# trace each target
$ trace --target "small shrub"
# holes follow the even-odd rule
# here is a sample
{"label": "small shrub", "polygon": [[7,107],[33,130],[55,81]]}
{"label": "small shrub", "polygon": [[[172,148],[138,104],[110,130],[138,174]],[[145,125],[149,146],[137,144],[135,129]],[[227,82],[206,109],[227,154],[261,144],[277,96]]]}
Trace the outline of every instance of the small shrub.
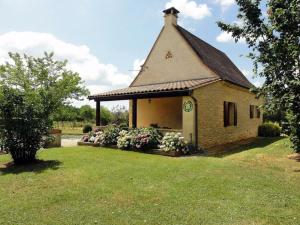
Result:
{"label": "small shrub", "polygon": [[92,139],[93,143],[99,143],[101,145],[105,145],[103,144],[104,142],[105,136],[103,131],[99,131],[94,134],[94,139]]}
{"label": "small shrub", "polygon": [[96,138],[96,133],[94,131],[90,131],[88,134],[89,140],[88,138],[88,142],[94,143],[94,142]]}
{"label": "small shrub", "polygon": [[93,132],[97,133],[97,132],[101,131],[101,129],[97,127],[93,129]]}
{"label": "small shrub", "polygon": [[130,148],[130,144],[133,136],[133,132],[128,131],[126,130],[122,130],[122,132],[121,130],[117,139],[117,145],[119,149],[128,149]]}
{"label": "small shrub", "polygon": [[103,134],[101,136],[99,140],[100,145],[104,146],[115,145],[117,144],[117,139],[121,130],[120,129],[120,128],[114,125],[109,125],[103,130]]}
{"label": "small shrub", "polygon": [[275,137],[280,136],[281,130],[280,126],[276,123],[266,122],[268,123],[265,123],[259,126],[258,131],[258,135],[264,137]]}
{"label": "small shrub", "polygon": [[83,142],[98,143],[102,143],[103,138],[104,139],[103,135],[104,136],[102,131],[98,131],[96,132],[93,131],[89,132],[89,133],[82,136],[81,141]]}
{"label": "small shrub", "polygon": [[188,144],[184,139],[184,138],[181,133],[169,132],[171,133],[166,133],[161,142],[161,145],[159,146],[161,151],[170,152],[174,151],[177,152],[183,153],[185,154],[189,152]]}
{"label": "small shrub", "polygon": [[92,131],[93,130],[91,125],[87,124],[85,125],[84,125],[83,129],[83,133],[88,133]]}
{"label": "small shrub", "polygon": [[133,131],[132,130],[133,133],[131,141],[131,147],[135,149],[143,150],[147,150],[157,148],[162,136],[161,135],[157,129],[153,128],[140,128]]}
{"label": "small shrub", "polygon": [[89,138],[90,140],[89,135],[84,135],[81,139],[82,142],[89,142]]}

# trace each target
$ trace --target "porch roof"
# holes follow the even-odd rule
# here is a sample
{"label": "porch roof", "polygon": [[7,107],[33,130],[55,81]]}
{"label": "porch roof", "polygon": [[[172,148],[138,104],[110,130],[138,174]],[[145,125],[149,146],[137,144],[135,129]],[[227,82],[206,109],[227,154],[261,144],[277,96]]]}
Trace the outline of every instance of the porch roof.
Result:
{"label": "porch roof", "polygon": [[189,95],[190,91],[201,86],[215,82],[222,79],[216,77],[210,77],[206,78],[181,81],[161,83],[147,85],[135,86],[131,86],[127,88],[119,89],[106,92],[94,95],[89,96],[88,99],[93,100],[107,101],[116,100],[121,100],[141,98],[165,97],[178,96],[182,96]]}

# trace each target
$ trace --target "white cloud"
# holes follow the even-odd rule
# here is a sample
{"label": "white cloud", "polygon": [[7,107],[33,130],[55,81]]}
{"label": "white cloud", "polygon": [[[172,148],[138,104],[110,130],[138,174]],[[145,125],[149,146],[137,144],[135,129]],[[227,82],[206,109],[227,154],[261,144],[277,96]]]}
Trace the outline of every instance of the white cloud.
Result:
{"label": "white cloud", "polygon": [[[234,43],[235,41],[233,37],[232,38],[232,33],[230,32],[226,32],[224,31],[220,33],[216,38],[217,41],[223,43],[231,43],[229,42]],[[245,39],[243,38],[242,38],[237,42],[240,43],[245,43]]]}
{"label": "white cloud", "polygon": [[215,0],[215,3],[220,5],[223,11],[225,11],[227,9],[231,6],[235,4],[235,0]]}
{"label": "white cloud", "polygon": [[206,5],[208,4],[198,4],[194,1],[184,0],[172,0],[168,2],[167,2],[165,6],[167,8],[174,7],[179,10],[182,14],[182,15],[186,17],[190,17],[196,20],[200,20],[206,17],[211,15],[211,13],[210,8]]}
{"label": "white cloud", "polygon": [[[61,60],[68,59],[68,67],[74,71],[78,72],[86,84],[92,95],[93,94],[118,88],[122,88],[128,86],[133,79],[135,74],[127,74],[120,72],[116,66],[111,64],[105,64],[99,61],[99,59],[91,53],[89,48],[85,45],[76,45],[62,41],[53,35],[48,33],[28,32],[10,32],[0,35],[0,64],[9,60],[8,52],[14,52],[25,53],[34,56],[42,56],[45,51],[50,52],[50,51],[55,53],[55,58]],[[85,103],[95,104],[92,102],[85,101],[81,103],[76,102],[76,105],[81,105]],[[134,66],[142,62],[136,59]]]}
{"label": "white cloud", "polygon": [[233,41],[233,39],[231,35],[231,33],[229,33],[222,31],[224,32],[222,32],[217,36],[216,40],[219,42],[226,43],[224,42],[229,42]]}

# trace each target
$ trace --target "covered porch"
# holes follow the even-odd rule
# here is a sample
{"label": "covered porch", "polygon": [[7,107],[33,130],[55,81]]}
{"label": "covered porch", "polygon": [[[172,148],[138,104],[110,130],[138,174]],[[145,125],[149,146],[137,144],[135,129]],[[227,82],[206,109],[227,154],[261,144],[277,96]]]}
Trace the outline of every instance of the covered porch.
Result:
{"label": "covered porch", "polygon": [[164,133],[167,132],[181,132],[188,142],[197,146],[198,129],[196,121],[197,121],[197,101],[192,95],[193,91],[189,88],[195,86],[202,84],[203,80],[196,80],[194,81],[186,81],[158,84],[139,86],[135,86],[104,93],[97,95],[89,96],[89,99],[96,101],[96,125],[101,127],[100,114],[100,108],[101,102],[108,101],[129,100],[129,128],[151,127],[155,127]]}

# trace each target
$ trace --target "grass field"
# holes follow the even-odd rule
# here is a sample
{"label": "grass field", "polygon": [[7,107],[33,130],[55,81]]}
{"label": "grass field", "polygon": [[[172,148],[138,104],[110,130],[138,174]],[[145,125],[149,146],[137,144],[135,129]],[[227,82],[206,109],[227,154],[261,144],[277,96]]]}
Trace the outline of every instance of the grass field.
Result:
{"label": "grass field", "polygon": [[74,122],[62,121],[60,122],[54,122],[54,128],[60,129],[62,130],[62,134],[67,135],[79,135],[83,134],[83,130],[82,132],[83,127],[85,124],[89,124],[93,126],[95,126],[91,123],[85,122]]}
{"label": "grass field", "polygon": [[236,149],[235,153],[217,157],[203,157],[199,156],[175,158],[169,157],[101,148],[84,147],[53,149],[39,152],[39,158],[44,162],[26,167],[5,167],[4,164],[10,161],[9,155],[0,155],[0,224],[10,225],[25,224],[69,224],[178,224],[246,224],[300,224],[300,163],[286,157],[292,152],[288,147],[288,139],[262,139],[254,143]]}

